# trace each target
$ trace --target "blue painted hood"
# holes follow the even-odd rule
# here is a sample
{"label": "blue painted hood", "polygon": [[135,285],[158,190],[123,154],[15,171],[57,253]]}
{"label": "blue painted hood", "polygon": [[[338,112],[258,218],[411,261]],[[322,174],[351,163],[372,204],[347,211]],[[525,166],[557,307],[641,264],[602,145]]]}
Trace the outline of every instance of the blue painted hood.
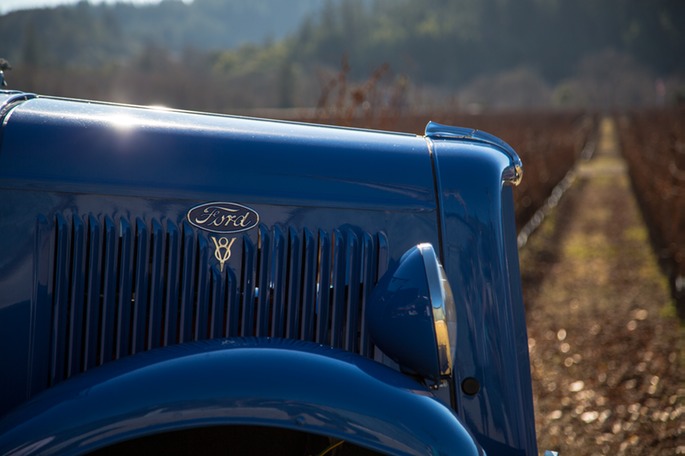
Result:
{"label": "blue painted hood", "polygon": [[205,115],[54,99],[34,98],[18,105],[7,114],[2,130],[0,154],[0,179],[16,181],[19,185],[70,191],[187,198],[229,198],[253,203],[313,205],[375,208],[384,210],[400,207],[431,210],[435,205],[429,156],[425,139],[415,136],[213,115]]}
{"label": "blue painted hood", "polygon": [[[446,392],[465,424],[489,453],[506,446],[513,454],[536,453],[525,324],[520,289],[510,184],[520,177],[518,156],[505,144],[473,131],[429,125],[427,137],[30,96],[0,91],[0,348],[0,371],[13,373],[0,376],[0,416],[45,390],[93,368],[140,352],[198,340],[238,337],[281,337],[306,340],[347,350],[384,363],[385,359],[374,347],[360,313],[378,279],[411,247],[426,242],[436,247],[457,301],[457,350],[454,373]],[[208,232],[187,217],[217,205],[231,209],[243,207],[260,220],[245,231],[229,234]],[[475,395],[461,388],[462,382],[476,380],[481,387]]]}
{"label": "blue painted hood", "polygon": [[[368,292],[386,267],[417,242],[439,243],[435,189],[430,153],[425,139],[416,136],[48,98],[10,94],[0,101],[0,202],[0,346],[14,348],[0,353],[0,371],[11,365],[17,375],[0,377],[0,415],[30,396],[85,369],[157,345],[211,338],[214,334],[281,337],[312,330],[281,318],[250,313],[252,298],[267,306],[274,300],[299,313],[299,301],[310,316],[321,290],[336,288],[330,299],[334,306],[346,306],[345,289],[353,286]],[[259,223],[240,233],[218,234],[200,229],[187,218],[193,208],[211,207],[216,201],[227,207],[246,207],[259,217]],[[242,320],[211,331],[202,321],[224,311],[223,298]],[[369,356],[368,334],[361,346],[349,340],[344,348],[341,328],[335,335],[318,335],[320,341]],[[252,323],[256,318],[278,320],[282,326]],[[69,318],[89,319],[82,332]],[[208,300],[205,316],[192,314]],[[179,312],[178,320],[162,322],[162,317]],[[151,333],[146,319],[151,319],[158,334]],[[323,274],[330,285],[319,283]],[[122,305],[133,307],[121,314]]]}

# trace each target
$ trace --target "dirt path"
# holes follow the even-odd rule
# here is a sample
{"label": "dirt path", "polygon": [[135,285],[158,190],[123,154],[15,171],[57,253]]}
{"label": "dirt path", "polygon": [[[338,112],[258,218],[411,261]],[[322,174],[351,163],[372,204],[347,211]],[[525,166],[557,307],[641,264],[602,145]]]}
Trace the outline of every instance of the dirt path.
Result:
{"label": "dirt path", "polygon": [[685,331],[678,323],[668,289],[649,244],[647,231],[631,189],[625,163],[618,153],[613,120],[602,120],[598,151],[593,159],[580,165],[574,182],[558,206],[533,235],[521,252],[524,298],[526,304],[539,450],[550,449],[560,451],[560,456],[608,454],[665,455],[685,454]]}

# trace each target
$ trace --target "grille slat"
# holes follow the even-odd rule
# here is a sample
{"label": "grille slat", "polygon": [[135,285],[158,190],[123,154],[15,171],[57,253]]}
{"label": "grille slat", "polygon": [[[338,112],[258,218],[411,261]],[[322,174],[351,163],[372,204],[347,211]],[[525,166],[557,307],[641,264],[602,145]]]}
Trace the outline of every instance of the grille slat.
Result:
{"label": "grille slat", "polygon": [[361,258],[360,249],[360,245],[357,237],[354,233],[350,233],[348,237],[347,248],[347,262],[349,282],[346,303],[346,314],[344,342],[344,348],[348,351],[357,351],[357,328],[359,328],[359,317],[360,308],[359,303],[360,277],[360,262]]}
{"label": "grille slat", "polygon": [[85,328],[84,339],[85,339],[83,356],[85,363],[83,367],[85,371],[90,366],[96,366],[98,359],[98,340],[100,316],[101,309],[100,304],[101,281],[102,271],[102,241],[101,237],[102,229],[99,221],[92,214],[88,218],[88,242],[87,287],[88,291],[85,309]]}
{"label": "grille slat", "polygon": [[287,284],[288,288],[286,304],[286,324],[285,337],[294,339],[299,337],[299,323],[300,313],[299,302],[301,282],[301,269],[302,247],[300,238],[294,228],[290,228],[288,235],[289,243],[288,279]]}
{"label": "grille slat", "polygon": [[240,307],[232,304],[238,302],[238,280],[234,272],[229,269],[226,275],[226,280],[227,298],[226,296],[228,318],[227,325],[226,324],[227,330],[224,334],[225,338],[239,333],[240,313]]}
{"label": "grille slat", "polygon": [[167,259],[166,282],[166,297],[164,302],[163,329],[163,336],[162,345],[169,345],[177,342],[179,315],[179,292],[180,258],[181,254],[179,238],[179,231],[176,225],[172,222],[168,222],[167,227]]}
{"label": "grille slat", "polygon": [[211,287],[212,291],[210,299],[210,305],[211,313],[209,321],[209,338],[221,338],[224,334],[224,322],[226,321],[225,310],[225,286],[222,282],[222,275],[215,268],[211,270]]}
{"label": "grille slat", "polygon": [[115,225],[111,218],[107,217],[104,223],[104,250],[103,277],[102,281],[103,291],[103,296],[101,308],[101,315],[99,324],[98,365],[110,360],[113,348],[113,343],[114,325],[116,313],[116,308],[118,280],[118,265],[117,260],[120,247],[120,239],[124,240],[124,231],[122,222],[121,239],[117,233]]}
{"label": "grille slat", "polygon": [[194,232],[190,225],[184,222],[183,246],[183,257],[182,262],[183,266],[182,281],[181,285],[182,289],[181,295],[180,326],[179,342],[187,342],[191,340],[192,336],[192,304],[194,296],[193,286],[197,267],[195,259],[196,244]]}
{"label": "grille slat", "polygon": [[[51,347],[48,343],[40,343],[37,337],[44,337],[50,334],[53,326],[52,315],[52,293],[54,292],[55,268],[54,262],[42,261],[37,261],[35,270],[36,284],[35,296],[36,300],[36,307],[32,309],[31,318],[33,326],[29,367],[29,377],[31,381],[27,390],[29,396],[48,387],[52,374],[51,369],[52,356]],[[56,258],[56,239],[54,225],[45,217],[41,215],[37,218],[36,230],[37,236],[34,254],[36,258]]]}
{"label": "grille slat", "polygon": [[[197,266],[197,293],[193,304],[195,311],[193,318],[193,340],[201,340],[208,338],[208,325],[209,305],[208,301],[210,289],[209,288],[209,273],[208,268]],[[208,264],[209,252],[209,246],[205,237],[198,238],[199,252],[199,265],[204,265]]]}
{"label": "grille slat", "polygon": [[256,251],[254,244],[248,237],[244,237],[243,248],[243,255],[242,278],[241,288],[242,296],[240,309],[242,312],[242,318],[241,325],[242,335],[246,337],[254,336],[254,328],[255,324],[254,317],[254,308],[255,296],[254,289],[255,285],[254,278],[254,271]]}
{"label": "grille slat", "polygon": [[[376,274],[378,270],[378,252],[375,247],[374,240],[369,233],[364,233],[362,249],[363,249],[362,257],[367,261],[362,262],[362,280],[363,288],[361,296],[361,305],[364,309],[368,303],[372,288],[370,285],[376,283]],[[365,313],[361,312],[361,323],[360,348],[359,353],[368,357],[373,357],[373,350],[365,319]]]}
{"label": "grille slat", "polygon": [[325,231],[319,230],[319,261],[320,267],[319,272],[317,296],[317,311],[319,317],[316,324],[316,340],[321,341],[328,341],[330,337],[330,332],[328,323],[330,318],[330,298],[331,276],[331,242],[330,237]]}
{"label": "grille slat", "polygon": [[71,288],[69,293],[67,340],[67,354],[65,358],[66,364],[66,375],[69,377],[81,371],[81,354],[83,330],[83,310],[84,306],[81,304],[84,295],[85,281],[85,230],[83,221],[79,217],[74,216],[72,222],[73,233],[71,271]]}
{"label": "grille slat", "polygon": [[151,349],[161,346],[162,314],[164,309],[163,302],[164,297],[163,293],[165,276],[164,269],[166,258],[165,234],[161,225],[157,220],[152,220],[152,241],[151,284],[150,295],[147,305],[147,314],[146,318],[147,322],[147,334],[146,349]]}
{"label": "grille slat", "polygon": [[273,229],[273,257],[272,270],[273,270],[270,287],[272,292],[272,300],[271,333],[274,337],[283,337],[284,333],[283,323],[285,320],[285,307],[284,298],[286,294],[287,248],[287,239],[282,229],[278,226]]}
{"label": "grille slat", "polygon": [[310,230],[304,229],[304,262],[302,282],[301,323],[300,340],[315,341],[314,323],[316,308],[316,304],[317,284],[316,280],[317,268],[317,242]]}
{"label": "grille slat", "polygon": [[70,281],[69,273],[71,258],[71,241],[70,230],[64,217],[60,215],[56,216],[57,233],[57,244],[55,278],[54,301],[52,308],[52,322],[53,320],[50,383],[56,383],[64,379],[64,360],[67,334],[68,310],[68,292]]}
{"label": "grille slat", "polygon": [[84,222],[79,218],[74,216],[72,226],[73,232],[71,272],[71,280],[72,287],[69,291],[69,316],[67,319],[67,346],[65,359],[66,369],[65,375],[69,377],[79,372],[80,367],[81,341],[83,326],[83,313],[85,282],[85,245]]}
{"label": "grille slat", "polygon": [[339,230],[335,230],[333,236],[334,253],[333,256],[333,269],[331,272],[333,285],[331,306],[332,312],[331,345],[336,348],[342,348],[343,338],[343,326],[345,298],[345,243],[342,234]]}
{"label": "grille slat", "polygon": [[120,219],[120,229],[118,240],[116,231],[111,234],[114,238],[114,242],[119,244],[118,257],[118,267],[117,274],[118,286],[115,290],[117,298],[109,307],[107,318],[102,324],[106,329],[106,338],[103,343],[103,363],[128,355],[131,351],[131,334],[132,292],[134,285],[133,281],[135,276],[134,261],[134,233],[132,225],[126,219]]}
{"label": "grille slat", "polygon": [[37,242],[40,264],[38,271],[51,276],[47,292],[36,289],[36,329],[43,321],[51,327],[48,335],[34,331],[33,354],[50,353],[49,369],[34,368],[33,373],[48,380],[34,379],[33,393],[43,385],[52,385],[78,373],[119,358],[158,347],[195,340],[225,337],[285,337],[316,342],[371,356],[374,350],[363,323],[363,311],[368,295],[384,266],[382,256],[387,254],[387,241],[383,234],[357,233],[349,229],[332,231],[260,226],[256,234],[245,234],[233,244],[232,258],[221,267],[215,249],[219,240],[206,233],[197,231],[186,222],[180,224],[137,218],[132,225],[125,216],[119,218],[57,214],[52,224],[43,219]]}
{"label": "grille slat", "polygon": [[272,269],[270,266],[270,235],[269,230],[262,224],[259,228],[259,240],[260,244],[258,247],[259,253],[257,266],[256,268],[258,272],[257,289],[259,290],[257,300],[257,326],[256,335],[259,337],[265,337],[270,335],[269,328],[270,323],[271,307],[270,297],[267,291],[270,287],[269,280]]}
{"label": "grille slat", "polygon": [[147,226],[142,219],[136,219],[136,234],[135,269],[136,273],[135,280],[134,294],[132,303],[133,307],[131,324],[132,325],[131,355],[145,350],[146,311],[150,282],[148,278],[151,274],[149,259],[149,238]]}

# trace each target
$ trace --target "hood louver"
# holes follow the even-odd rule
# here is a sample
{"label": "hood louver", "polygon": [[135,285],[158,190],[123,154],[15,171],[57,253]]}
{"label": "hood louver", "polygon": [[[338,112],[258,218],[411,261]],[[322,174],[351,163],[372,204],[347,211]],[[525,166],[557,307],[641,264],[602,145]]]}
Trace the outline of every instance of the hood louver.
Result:
{"label": "hood louver", "polygon": [[213,247],[204,233],[187,224],[124,218],[65,216],[58,214],[51,222],[41,216],[38,222],[36,288],[33,341],[34,359],[50,359],[49,366],[33,366],[33,393],[99,365],[140,352],[190,341],[229,337],[280,337],[317,342],[372,357],[373,348],[365,328],[363,309],[372,288],[387,267],[387,240],[383,234],[360,233],[352,230],[313,231],[288,227],[259,225],[257,235],[240,237],[235,241],[242,244],[231,259],[232,266],[221,271],[213,256]]}

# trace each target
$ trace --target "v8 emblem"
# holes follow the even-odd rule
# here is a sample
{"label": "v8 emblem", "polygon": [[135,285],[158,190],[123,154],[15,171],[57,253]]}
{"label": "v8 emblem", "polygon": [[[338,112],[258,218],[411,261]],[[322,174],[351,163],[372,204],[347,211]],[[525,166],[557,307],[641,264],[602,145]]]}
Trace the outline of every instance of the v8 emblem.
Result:
{"label": "v8 emblem", "polygon": [[223,272],[225,262],[230,258],[231,254],[231,248],[236,238],[229,239],[225,237],[221,237],[217,238],[212,236],[211,238],[215,246],[214,256],[220,263],[221,272]]}

